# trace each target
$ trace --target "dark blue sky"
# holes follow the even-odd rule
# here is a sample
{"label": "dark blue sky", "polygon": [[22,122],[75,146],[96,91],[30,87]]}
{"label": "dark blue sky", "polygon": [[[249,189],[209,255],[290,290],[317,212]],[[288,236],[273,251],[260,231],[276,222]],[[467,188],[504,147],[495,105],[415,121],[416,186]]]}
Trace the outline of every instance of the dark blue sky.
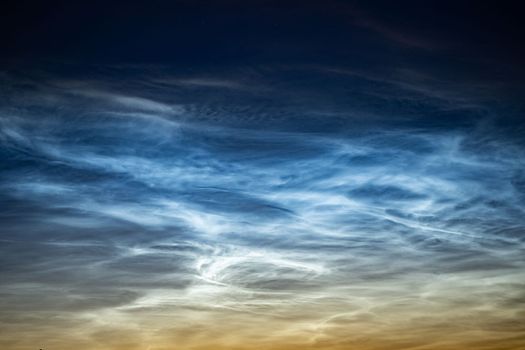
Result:
{"label": "dark blue sky", "polygon": [[[436,90],[427,98],[464,99],[490,102],[493,108],[501,108],[499,115],[517,122],[523,110],[522,99],[525,53],[522,43],[525,36],[518,5],[514,2],[504,2],[496,6],[467,1],[451,2],[436,1],[418,2],[300,1],[294,2],[252,1],[234,1],[66,2],[50,2],[20,1],[4,7],[5,19],[1,24],[2,62],[8,74],[30,74],[33,80],[45,71],[64,78],[85,79],[114,74],[103,67],[127,65],[127,70],[114,73],[123,81],[123,75],[147,74],[146,70],[137,66],[162,67],[171,73],[188,77],[205,74],[263,78],[269,84],[278,84],[289,90],[302,90],[300,95],[313,104],[329,106],[346,103],[371,113],[387,111],[391,114],[408,114],[410,119],[454,127],[479,116],[472,116],[470,110],[459,117],[450,111],[436,114],[432,108],[422,117],[420,101],[402,101],[404,92],[425,94],[424,89]],[[286,96],[266,96],[252,102],[259,104],[276,104],[282,107],[314,108]],[[390,89],[382,95],[366,93],[370,89]],[[351,75],[342,77],[343,70]]]}
{"label": "dark blue sky", "polygon": [[[415,49],[425,49],[435,54],[420,55],[418,61],[442,62],[446,59],[459,63],[469,61],[486,62],[491,61],[518,69],[524,57],[522,43],[524,34],[518,3],[504,2],[497,4],[481,4],[471,1],[448,2],[438,1],[417,2],[319,1],[211,1],[168,1],[130,2],[126,1],[54,2],[18,1],[4,7],[5,19],[2,23],[2,41],[7,57],[25,58],[33,62],[36,54],[41,59],[49,58],[99,62],[160,63],[201,66],[271,63],[329,63],[333,64],[354,63],[368,64],[389,62],[416,55]],[[490,70],[488,74],[505,71],[501,67]]]}

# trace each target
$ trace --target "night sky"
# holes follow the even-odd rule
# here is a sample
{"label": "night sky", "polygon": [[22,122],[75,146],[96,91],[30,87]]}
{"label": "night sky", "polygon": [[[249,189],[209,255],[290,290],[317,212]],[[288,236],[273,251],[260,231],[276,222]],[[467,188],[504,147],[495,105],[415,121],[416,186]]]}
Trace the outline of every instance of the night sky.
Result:
{"label": "night sky", "polygon": [[250,1],[149,1],[10,1],[0,4],[0,349],[13,350],[525,350],[525,25],[518,1]]}

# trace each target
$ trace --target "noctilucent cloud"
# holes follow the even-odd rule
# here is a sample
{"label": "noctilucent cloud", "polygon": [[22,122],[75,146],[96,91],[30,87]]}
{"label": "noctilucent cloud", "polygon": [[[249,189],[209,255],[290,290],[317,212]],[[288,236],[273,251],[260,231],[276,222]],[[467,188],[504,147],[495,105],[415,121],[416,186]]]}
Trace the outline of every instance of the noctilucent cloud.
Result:
{"label": "noctilucent cloud", "polygon": [[474,2],[347,2],[332,0],[297,2],[188,1],[135,3],[55,3],[21,2],[3,11],[0,85],[0,348],[8,350],[314,350],[525,350],[525,110],[524,31],[517,7],[503,4],[484,5]]}

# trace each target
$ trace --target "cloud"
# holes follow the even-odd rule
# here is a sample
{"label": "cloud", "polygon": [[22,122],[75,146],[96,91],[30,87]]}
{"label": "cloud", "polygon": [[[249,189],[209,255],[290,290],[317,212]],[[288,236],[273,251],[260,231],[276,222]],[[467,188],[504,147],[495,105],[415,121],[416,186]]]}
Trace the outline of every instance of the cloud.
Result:
{"label": "cloud", "polygon": [[[214,106],[157,102],[167,100],[80,89],[80,96],[64,94],[66,113],[51,114],[47,108],[31,106],[15,115],[3,112],[0,134],[3,161],[0,183],[0,202],[7,208],[0,216],[4,228],[0,237],[3,315],[0,322],[14,332],[6,346],[22,347],[41,338],[65,339],[53,347],[61,350],[75,342],[80,350],[103,346],[141,348],[150,343],[161,349],[175,339],[189,348],[215,344],[217,348],[241,348],[246,338],[262,348],[275,342],[290,348],[347,348],[363,341],[369,347],[406,349],[442,345],[442,331],[452,332],[455,340],[489,328],[488,340],[495,340],[499,322],[518,332],[521,326],[513,312],[522,299],[515,282],[523,278],[523,169],[522,146],[500,129],[482,124],[445,128],[415,122],[393,126],[376,122],[364,132],[328,129],[315,133],[288,129],[297,120],[290,114],[281,115],[284,127],[257,128],[271,112],[251,107],[232,117],[224,109],[211,118],[191,119],[184,114],[212,110]],[[70,111],[86,111],[83,98],[100,102],[87,116],[71,119]],[[399,84],[386,79],[370,78],[385,89],[397,89]],[[353,108],[337,104],[339,115],[353,114]],[[114,338],[130,332],[137,333],[128,343]],[[33,338],[18,341],[29,328],[37,329]],[[177,105],[183,105],[184,115],[177,114]],[[67,338],[59,335],[56,330],[67,330]],[[468,323],[467,313],[479,321]],[[132,114],[152,116],[128,118]]]}
{"label": "cloud", "polygon": [[182,107],[163,103],[140,97],[121,95],[108,92],[93,90],[73,90],[72,93],[91,98],[105,100],[117,106],[136,112],[145,112],[165,114],[179,114],[183,111]]}
{"label": "cloud", "polygon": [[155,79],[154,82],[171,85],[176,85],[184,87],[195,88],[212,88],[233,89],[237,90],[242,89],[248,89],[248,86],[240,82],[233,80],[222,79],[204,78],[197,78],[169,78]]}

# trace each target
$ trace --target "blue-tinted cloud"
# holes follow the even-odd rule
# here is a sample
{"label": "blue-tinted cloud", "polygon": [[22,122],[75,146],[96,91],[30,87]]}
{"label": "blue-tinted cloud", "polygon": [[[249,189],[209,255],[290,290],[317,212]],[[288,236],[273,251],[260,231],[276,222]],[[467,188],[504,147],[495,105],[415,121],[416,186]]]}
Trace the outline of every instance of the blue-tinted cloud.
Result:
{"label": "blue-tinted cloud", "polygon": [[[171,100],[153,88],[144,96],[113,91],[108,81],[76,83],[74,93],[62,83],[51,87],[35,82],[38,92],[25,96],[27,107],[8,105],[2,110],[0,139],[3,162],[1,175],[2,225],[2,323],[18,322],[22,329],[38,323],[34,318],[61,317],[50,322],[56,327],[75,322],[96,341],[105,342],[119,328],[97,323],[100,317],[112,322],[125,320],[130,326],[149,321],[157,333],[139,332],[137,341],[187,332],[183,325],[201,316],[206,328],[201,337],[219,336],[229,323],[215,324],[215,319],[237,313],[240,320],[253,315],[283,328],[282,319],[299,322],[287,330],[311,344],[341,338],[344,328],[357,324],[376,330],[403,331],[403,326],[394,326],[400,316],[418,323],[428,311],[444,319],[453,318],[457,310],[485,317],[486,322],[475,327],[493,329],[498,322],[518,322],[510,311],[523,304],[520,281],[524,270],[524,162],[522,145],[503,128],[489,127],[499,116],[484,117],[491,104],[478,95],[465,94],[455,98],[412,85],[404,87],[405,98],[417,98],[436,115],[454,105],[457,111],[477,116],[445,128],[420,116],[387,115],[406,112],[403,106],[358,125],[356,116],[364,113],[363,108],[326,100],[307,103],[299,110],[292,109],[303,100],[300,93],[282,92],[292,100],[289,112],[273,115],[281,102],[279,83],[255,93],[243,91],[244,84],[199,77],[176,81]],[[185,101],[184,90],[205,87],[218,95],[216,102]],[[369,77],[378,87],[363,84],[366,95],[398,89],[401,83]],[[222,98],[224,89],[248,106],[235,108]],[[339,129],[322,123],[330,110],[340,116]],[[168,317],[170,322],[160,327],[158,317]],[[307,124],[320,125],[318,132],[312,132]],[[269,101],[251,104],[262,95]],[[429,328],[440,322],[427,319]],[[334,71],[325,73],[332,80]]]}

